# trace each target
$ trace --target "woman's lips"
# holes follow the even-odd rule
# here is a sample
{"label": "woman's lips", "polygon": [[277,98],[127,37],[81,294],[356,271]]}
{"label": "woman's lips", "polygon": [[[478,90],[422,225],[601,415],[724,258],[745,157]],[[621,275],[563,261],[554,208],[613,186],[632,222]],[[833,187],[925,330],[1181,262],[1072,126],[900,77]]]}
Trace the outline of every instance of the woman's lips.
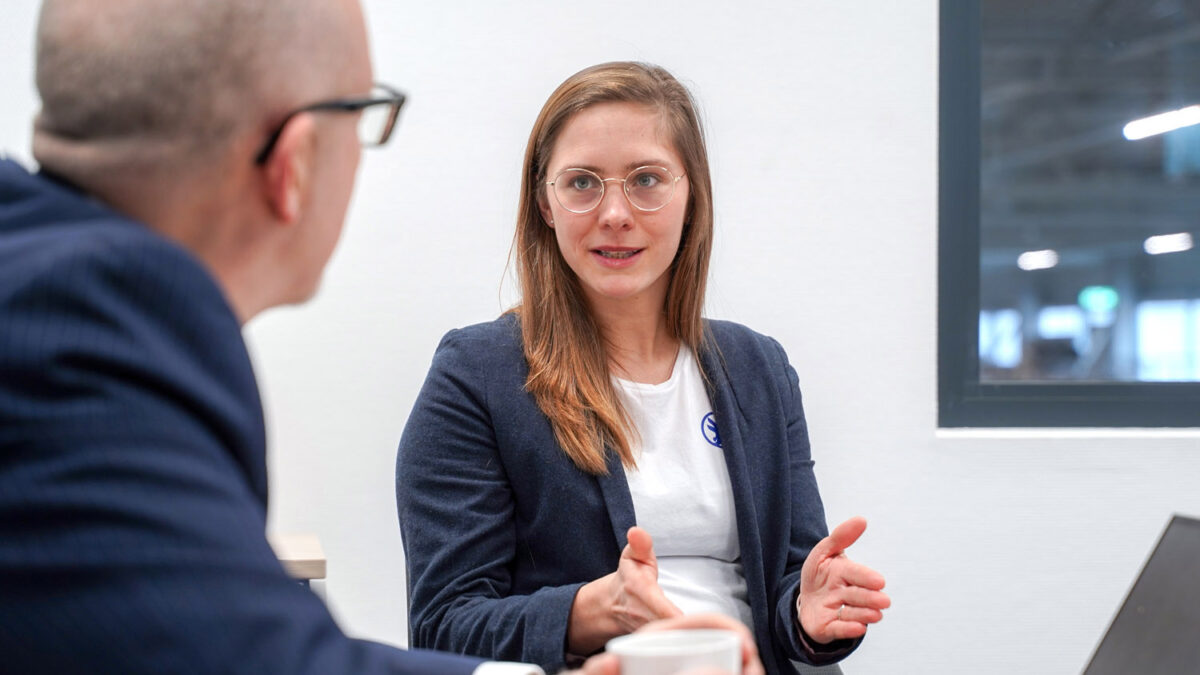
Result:
{"label": "woman's lips", "polygon": [[601,265],[612,268],[623,267],[633,264],[644,249],[617,247],[604,247],[590,250],[593,256]]}

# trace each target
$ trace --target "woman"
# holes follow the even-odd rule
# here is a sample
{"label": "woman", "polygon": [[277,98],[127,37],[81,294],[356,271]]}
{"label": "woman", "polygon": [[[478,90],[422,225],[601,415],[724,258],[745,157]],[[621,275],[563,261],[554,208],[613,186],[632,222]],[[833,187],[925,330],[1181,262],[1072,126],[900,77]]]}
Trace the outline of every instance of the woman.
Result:
{"label": "woman", "polygon": [[866,522],[853,518],[827,537],[795,374],[778,343],[736,324],[701,319],[712,236],[713,213],[708,163],[700,124],[688,91],[662,68],[636,63],[608,63],[577,72],[553,93],[535,123],[526,152],[515,249],[523,299],[518,307],[494,322],[451,332],[443,339],[400,443],[397,494],[408,568],[411,645],[541,664],[549,673],[654,619],[701,611],[727,613],[751,626],[767,673],[790,672],[789,658],[822,665],[845,657],[888,604],[881,575],[840,554],[861,534]]}

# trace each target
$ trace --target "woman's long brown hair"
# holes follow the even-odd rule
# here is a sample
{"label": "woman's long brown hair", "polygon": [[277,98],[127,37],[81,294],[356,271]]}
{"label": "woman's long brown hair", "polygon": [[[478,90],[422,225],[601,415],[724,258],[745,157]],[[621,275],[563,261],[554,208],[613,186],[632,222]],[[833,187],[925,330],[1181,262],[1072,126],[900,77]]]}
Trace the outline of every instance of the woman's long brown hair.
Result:
{"label": "woman's long brown hair", "polygon": [[634,430],[611,382],[607,351],[577,278],[560,253],[554,232],[544,220],[538,201],[547,199],[546,169],[560,131],[577,112],[597,103],[626,102],[645,105],[661,114],[661,123],[682,159],[691,190],[679,249],[670,269],[670,280],[664,310],[669,332],[698,354],[704,345],[702,313],[712,241],[713,216],[710,173],[703,133],[694,102],[688,90],[662,67],[634,62],[613,62],[590,67],[570,77],[553,92],[536,120],[526,149],[516,235],[514,243],[522,300],[518,307],[529,374],[525,386],[550,421],[559,445],[578,468],[592,474],[606,474],[606,447],[613,449],[625,467],[635,466],[630,440]]}

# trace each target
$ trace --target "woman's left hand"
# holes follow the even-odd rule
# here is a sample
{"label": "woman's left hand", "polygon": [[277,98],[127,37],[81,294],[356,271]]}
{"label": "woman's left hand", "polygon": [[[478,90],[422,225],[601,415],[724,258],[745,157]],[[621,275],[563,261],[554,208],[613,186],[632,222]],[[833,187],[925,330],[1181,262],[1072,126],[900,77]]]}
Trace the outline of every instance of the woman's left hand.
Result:
{"label": "woman's left hand", "polygon": [[866,520],[856,516],[844,522],[812,549],[802,568],[798,606],[800,623],[807,635],[820,644],[826,644],[837,639],[856,638],[865,634],[868,624],[882,621],[882,610],[890,607],[890,599],[882,590],[885,585],[884,577],[873,569],[852,561],[843,552],[859,539],[866,528]]}

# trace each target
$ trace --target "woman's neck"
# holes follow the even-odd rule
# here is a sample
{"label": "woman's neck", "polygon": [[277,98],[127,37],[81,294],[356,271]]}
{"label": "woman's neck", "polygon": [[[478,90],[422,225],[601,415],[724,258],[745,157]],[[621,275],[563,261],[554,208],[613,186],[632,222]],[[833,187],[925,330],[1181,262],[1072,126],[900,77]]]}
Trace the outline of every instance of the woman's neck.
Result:
{"label": "woman's neck", "polygon": [[660,306],[657,310],[644,308],[640,311],[629,311],[629,307],[618,311],[605,311],[606,308],[593,306],[596,321],[600,329],[608,355],[611,372],[618,377],[642,383],[658,384],[670,378],[680,345],[679,339],[668,329],[665,315]]}

